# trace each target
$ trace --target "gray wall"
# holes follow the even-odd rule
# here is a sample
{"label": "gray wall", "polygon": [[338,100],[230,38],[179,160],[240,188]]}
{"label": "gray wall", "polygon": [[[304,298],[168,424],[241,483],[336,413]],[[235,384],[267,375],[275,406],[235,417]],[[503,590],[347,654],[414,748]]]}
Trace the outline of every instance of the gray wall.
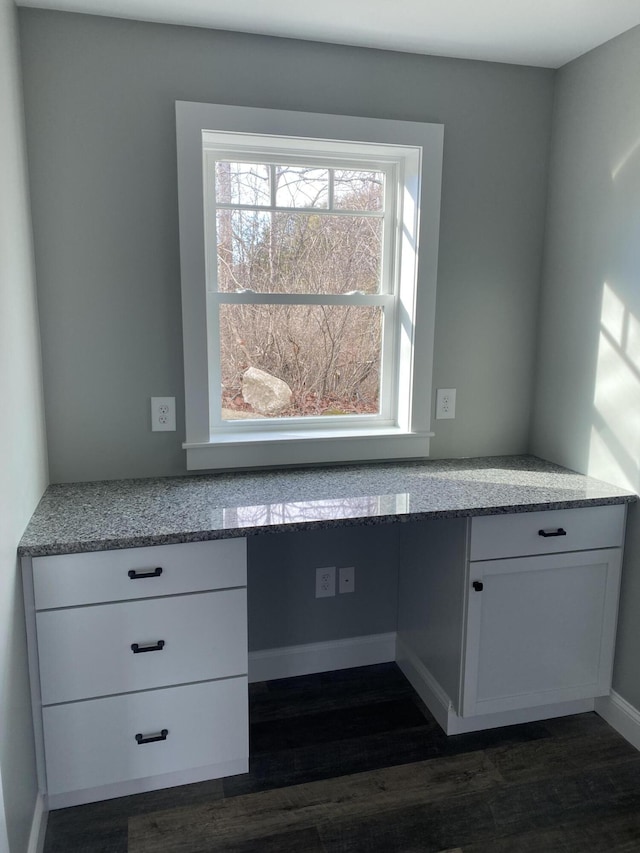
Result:
{"label": "gray wall", "polygon": [[180,99],[440,122],[446,125],[434,385],[458,388],[457,420],[437,422],[432,451],[436,457],[522,452],[527,449],[554,74],[548,70],[438,58],[28,9],[20,10],[42,339],[51,480],[62,481],[183,473],[183,416],[176,434],[150,433],[148,408],[150,395],[176,395],[181,412],[183,392],[175,150],[174,101]]}
{"label": "gray wall", "polygon": [[[537,382],[532,435],[533,452],[586,473],[640,492],[640,30],[636,28],[559,70],[554,116],[544,281],[541,308]],[[614,684],[614,688],[636,707],[640,707],[640,675],[638,668],[640,605],[640,512],[634,506],[628,528]]]}
{"label": "gray wall", "polygon": [[[251,651],[396,631],[397,607],[399,524],[366,527],[364,535],[360,528],[340,528],[306,532],[256,536],[248,538],[248,591],[249,647]],[[325,566],[353,566],[355,570],[355,590],[353,594],[338,594],[333,598],[315,599],[315,568]]]}
{"label": "gray wall", "polygon": [[15,548],[46,485],[46,464],[38,331],[24,141],[23,110],[18,49],[16,12],[12,0],[0,0],[0,369],[0,395],[3,405],[0,421],[0,602],[0,850],[5,851],[7,842],[12,853],[26,853],[37,793],[22,595]]}

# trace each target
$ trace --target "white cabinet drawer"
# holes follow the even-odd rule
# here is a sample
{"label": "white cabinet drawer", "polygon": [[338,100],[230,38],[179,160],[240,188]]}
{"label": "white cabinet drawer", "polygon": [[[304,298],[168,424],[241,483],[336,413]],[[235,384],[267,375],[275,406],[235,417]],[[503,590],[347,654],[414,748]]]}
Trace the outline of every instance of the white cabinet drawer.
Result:
{"label": "white cabinet drawer", "polygon": [[246,540],[238,538],[221,540],[36,558],[32,559],[36,610],[175,594],[246,585]]}
{"label": "white cabinet drawer", "polygon": [[471,528],[470,560],[482,560],[516,556],[615,547],[621,547],[624,537],[625,505],[612,505],[479,517],[473,518]]}
{"label": "white cabinet drawer", "polygon": [[[246,588],[188,595],[41,612],[36,616],[40,657],[41,692],[43,705],[243,674],[247,673],[247,631]],[[161,649],[144,651],[139,648],[158,646],[159,642],[164,643]],[[135,654],[131,644],[139,645]]]}
{"label": "white cabinet drawer", "polygon": [[[43,708],[48,791],[52,795],[216,764],[248,759],[247,678],[230,679]],[[167,730],[166,739],[138,745],[135,735],[152,736]]]}

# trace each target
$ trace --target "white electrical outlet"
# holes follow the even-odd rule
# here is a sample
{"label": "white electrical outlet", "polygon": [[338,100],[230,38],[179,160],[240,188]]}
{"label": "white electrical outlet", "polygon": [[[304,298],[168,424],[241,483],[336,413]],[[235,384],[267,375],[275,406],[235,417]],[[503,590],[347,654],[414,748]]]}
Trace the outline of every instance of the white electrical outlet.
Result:
{"label": "white electrical outlet", "polygon": [[151,397],[151,423],[152,431],[176,431],[176,423],[175,397]]}
{"label": "white electrical outlet", "polygon": [[335,596],[335,575],[336,571],[335,567],[316,568],[316,578],[315,597],[318,598]]}
{"label": "white electrical outlet", "polygon": [[456,389],[438,389],[436,399],[436,419],[455,419],[456,394]]}
{"label": "white electrical outlet", "polygon": [[338,569],[339,580],[338,587],[339,593],[350,593],[354,591],[355,587],[355,567],[352,566],[348,567],[342,567]]}

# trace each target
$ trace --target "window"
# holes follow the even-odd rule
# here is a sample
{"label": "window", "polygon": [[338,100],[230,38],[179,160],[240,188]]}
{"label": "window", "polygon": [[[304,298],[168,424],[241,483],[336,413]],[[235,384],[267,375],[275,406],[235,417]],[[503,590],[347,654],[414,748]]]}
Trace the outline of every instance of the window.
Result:
{"label": "window", "polygon": [[178,166],[185,378],[187,466],[193,469],[417,457],[428,455],[429,424],[442,144],[442,126],[179,102],[177,106]]}

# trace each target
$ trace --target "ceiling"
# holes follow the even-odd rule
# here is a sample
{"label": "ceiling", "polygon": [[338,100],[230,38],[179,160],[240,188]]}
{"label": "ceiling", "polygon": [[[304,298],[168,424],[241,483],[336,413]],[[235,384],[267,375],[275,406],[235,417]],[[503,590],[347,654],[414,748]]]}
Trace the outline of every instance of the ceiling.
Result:
{"label": "ceiling", "polygon": [[640,23],[640,0],[323,0],[317,3],[306,0],[16,0],[20,5],[175,24],[205,27],[420,53],[556,68]]}

